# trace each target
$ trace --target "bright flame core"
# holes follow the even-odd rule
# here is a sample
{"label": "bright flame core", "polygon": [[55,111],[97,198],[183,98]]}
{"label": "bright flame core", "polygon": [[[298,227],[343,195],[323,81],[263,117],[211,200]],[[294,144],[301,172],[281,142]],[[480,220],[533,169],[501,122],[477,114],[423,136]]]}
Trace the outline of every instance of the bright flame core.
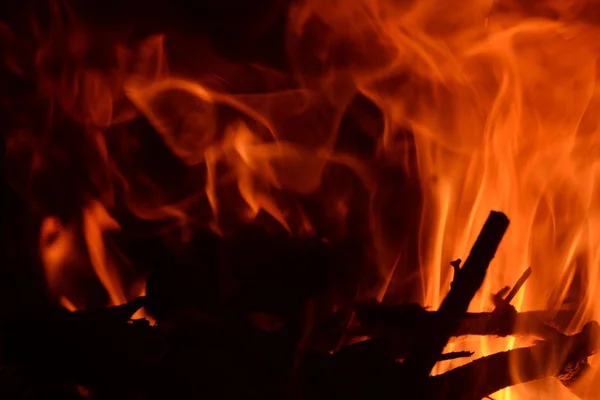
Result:
{"label": "bright flame core", "polygon": [[[78,23],[73,14],[55,4],[50,38],[38,32],[34,79],[52,105],[84,127],[83,134],[94,144],[96,164],[89,163],[92,199],[83,208],[83,230],[92,267],[115,305],[129,299],[107,261],[102,242],[103,232],[120,226],[108,213],[118,197],[141,219],[170,220],[186,233],[192,226],[206,225],[223,234],[224,217],[244,223],[265,212],[292,234],[314,234],[315,220],[297,198],[317,196],[337,225],[342,226],[352,205],[352,191],[323,189],[336,183],[326,179],[328,168],[339,165],[356,175],[372,201],[370,229],[382,286],[393,269],[394,280],[403,280],[411,270],[397,266],[402,243],[387,238],[383,226],[387,209],[377,209],[375,201],[386,192],[386,180],[379,179],[373,165],[384,163],[401,166],[408,176],[418,176],[422,194],[422,211],[419,235],[420,296],[407,295],[402,300],[415,300],[436,309],[447,291],[453,273],[447,262],[466,255],[490,210],[504,211],[512,223],[471,311],[490,310],[490,295],[515,282],[529,265],[535,271],[513,302],[518,310],[559,310],[567,301],[577,306],[568,330],[578,331],[588,319],[600,319],[598,301],[600,275],[600,210],[598,184],[600,92],[596,86],[600,48],[600,21],[593,21],[595,1],[538,1],[533,7],[526,2],[466,0],[459,2],[371,0],[311,0],[294,3],[289,10],[286,43],[293,70],[289,75],[261,67],[234,66],[207,54],[207,65],[190,75],[176,68],[186,60],[168,59],[164,36],[153,36],[132,50],[118,40],[110,47],[111,69],[89,64],[85,55],[94,47],[94,31]],[[125,162],[137,146],[137,139],[128,133],[127,124],[140,114],[152,125],[170,151],[198,179],[174,196],[135,162]],[[358,94],[375,103],[383,117],[383,131],[367,132],[378,141],[375,155],[340,150],[341,120]],[[75,232],[51,215],[43,225],[40,245],[50,287],[60,291],[56,276]],[[33,160],[44,158],[41,144],[58,138],[20,132],[9,138],[9,149],[27,147]],[[556,388],[528,385],[502,392],[493,398],[556,396]],[[500,351],[517,343],[478,341],[482,355]],[[4,59],[19,77],[28,73],[12,49]],[[192,211],[199,202],[210,209],[210,217],[202,219]],[[11,43],[17,40],[8,27],[2,26],[2,37]],[[382,289],[374,286],[366,291],[373,296]],[[235,81],[236,74],[254,83]],[[220,72],[228,78],[213,79]]]}

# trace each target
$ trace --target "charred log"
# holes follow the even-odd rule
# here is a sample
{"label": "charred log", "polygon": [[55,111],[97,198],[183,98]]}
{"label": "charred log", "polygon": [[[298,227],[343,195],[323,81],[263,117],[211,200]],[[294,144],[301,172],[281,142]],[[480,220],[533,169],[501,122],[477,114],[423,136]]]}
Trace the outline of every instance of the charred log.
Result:
{"label": "charred log", "polygon": [[[331,356],[313,354],[307,364],[306,373],[310,380],[305,386],[309,398],[315,399],[338,398],[361,399],[383,399],[395,396],[409,395],[410,399],[447,399],[478,400],[506,387],[521,383],[551,376],[576,378],[578,374],[570,373],[580,365],[585,365],[587,358],[600,349],[600,332],[597,322],[587,324],[580,333],[555,340],[542,342],[534,346],[499,353],[479,359],[440,375],[427,378],[424,384],[411,378],[411,371],[407,371],[408,364],[393,362],[383,350],[373,344],[349,347]],[[519,365],[519,374],[511,374],[511,365]]]}
{"label": "charred log", "polygon": [[466,313],[453,321],[445,319],[444,315],[436,311],[428,311],[424,308],[416,304],[389,306],[383,306],[377,303],[362,303],[355,308],[360,323],[360,327],[355,328],[353,333],[357,335],[378,336],[396,335],[400,337],[415,336],[415,327],[422,326],[432,328],[441,324],[451,324],[456,328],[451,332],[451,336],[475,335],[495,335],[499,336],[518,335],[529,335],[544,339],[550,339],[556,337],[556,330],[550,326],[554,319],[571,316],[574,312],[566,310],[555,312],[538,311],[506,313],[487,312],[475,313]]}
{"label": "charred log", "polygon": [[420,332],[417,342],[407,356],[406,364],[410,371],[414,372],[416,378],[421,379],[428,376],[442,350],[456,329],[454,325],[459,317],[465,313],[472,299],[483,283],[488,267],[508,227],[509,219],[502,213],[492,211],[482,229],[468,257],[463,266],[456,275],[449,292],[439,308],[439,312],[449,324],[441,325],[435,330],[424,330]]}
{"label": "charred log", "polygon": [[[298,370],[294,368],[301,331],[300,325],[283,325],[272,331],[261,329],[242,315],[206,315],[195,309],[181,310],[159,327],[128,319],[144,303],[142,298],[125,305],[108,309],[74,312],[54,310],[2,324],[2,334],[6,350],[3,356],[0,381],[12,382],[1,387],[3,393],[34,390],[34,399],[52,395],[56,398],[76,398],[82,387],[88,388],[95,399],[137,398],[150,400],[182,396],[201,396],[205,398],[281,399],[294,398],[300,393],[310,399],[340,398],[363,399],[382,399],[401,390],[417,399],[478,399],[507,386],[544,377],[555,376],[568,386],[586,370],[587,357],[600,349],[600,329],[597,323],[590,323],[578,334],[549,340],[528,348],[514,350],[482,358],[441,375],[427,378],[425,384],[413,378],[406,364],[397,362],[385,341],[374,339],[348,346],[333,354],[308,348],[302,355]],[[437,360],[470,356],[469,352],[439,354]],[[522,373],[516,376],[510,373],[510,365],[518,365]]]}
{"label": "charred log", "polygon": [[[586,364],[587,357],[600,350],[600,328],[596,322],[591,322],[586,325],[580,333],[551,341],[542,342],[534,346],[494,354],[474,361],[466,365],[452,370],[441,375],[430,378],[430,389],[425,398],[454,399],[480,399],[506,387],[525,382],[551,376],[563,377],[570,381],[576,378],[581,371],[581,366]],[[518,365],[518,373],[510,373],[513,365]]]}

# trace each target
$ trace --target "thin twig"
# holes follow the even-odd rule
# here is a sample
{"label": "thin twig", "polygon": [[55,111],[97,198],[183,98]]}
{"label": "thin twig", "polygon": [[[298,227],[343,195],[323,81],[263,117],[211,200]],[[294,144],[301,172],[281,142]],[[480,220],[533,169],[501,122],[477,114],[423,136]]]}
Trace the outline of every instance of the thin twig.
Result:
{"label": "thin twig", "polygon": [[532,268],[530,266],[521,276],[517,282],[509,293],[504,299],[507,304],[509,304],[514,298],[518,292],[530,276],[531,276],[532,272]]}

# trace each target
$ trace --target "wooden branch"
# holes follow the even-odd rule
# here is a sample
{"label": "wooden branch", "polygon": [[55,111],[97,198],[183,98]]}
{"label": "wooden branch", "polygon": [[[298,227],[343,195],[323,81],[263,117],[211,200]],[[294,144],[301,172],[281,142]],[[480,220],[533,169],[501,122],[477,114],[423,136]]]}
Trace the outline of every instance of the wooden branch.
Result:
{"label": "wooden branch", "polygon": [[495,335],[499,336],[518,335],[527,335],[537,337],[541,339],[552,339],[559,336],[558,331],[550,326],[553,319],[571,316],[574,311],[566,310],[561,310],[557,312],[543,311],[532,311],[516,313],[492,312],[466,313],[452,321],[445,320],[442,314],[437,311],[427,311],[418,304],[410,304],[386,306],[374,302],[370,303],[360,303],[355,308],[360,326],[352,329],[351,334],[355,336],[387,337],[394,336],[403,340],[409,340],[419,334],[419,329],[430,330],[443,324],[451,324],[454,328],[450,336],[477,335]]}
{"label": "wooden branch", "polygon": [[[478,400],[506,387],[520,383],[542,378],[556,376],[562,381],[567,377],[575,380],[580,373],[570,374],[580,365],[585,365],[586,359],[600,349],[600,328],[595,321],[586,325],[579,334],[542,342],[534,346],[498,353],[478,359],[440,375],[429,377],[423,380],[415,379],[406,363],[397,363],[390,359],[384,346],[376,340],[363,342],[347,347],[332,355],[325,353],[313,353],[305,357],[303,375],[306,398],[313,400],[339,398],[383,400],[396,397],[420,400]],[[520,375],[511,374],[511,368],[518,368]],[[579,371],[584,371],[586,367],[581,367]]]}
{"label": "wooden branch", "polygon": [[473,356],[474,352],[468,351],[455,351],[457,352],[452,352],[441,354],[439,358],[438,357],[438,361],[443,361],[456,359],[461,358],[465,358]]}
{"label": "wooden branch", "polygon": [[455,322],[466,312],[471,301],[483,282],[489,265],[509,225],[509,221],[504,213],[492,211],[484,225],[463,266],[456,275],[449,292],[443,301],[438,311],[442,317],[442,321],[449,321],[432,331],[422,331],[417,338],[417,342],[408,354],[405,363],[410,371],[414,374],[417,379],[422,379],[429,374],[452,334],[456,329]]}
{"label": "wooden branch", "polygon": [[[531,347],[517,349],[499,353],[484,357],[440,375],[428,378],[428,392],[424,398],[431,399],[445,399],[478,400],[499,390],[516,384],[552,376],[568,376],[571,381],[574,377],[572,370],[585,365],[587,357],[600,350],[600,326],[595,322],[589,322],[579,334],[541,343]],[[510,373],[513,369],[518,369],[518,373]]]}
{"label": "wooden branch", "polygon": [[[411,348],[417,341],[417,337],[423,329],[434,330],[439,326],[447,323],[438,312],[429,312],[416,305],[400,305],[402,306],[364,308],[357,312],[362,326],[354,328],[348,332],[350,336],[359,337],[367,336],[386,343],[391,358],[399,359],[405,358]],[[551,340],[566,336],[544,322],[556,315],[550,312],[534,311],[529,312],[510,314],[506,316],[491,312],[487,313],[468,313],[458,319],[458,323],[449,323],[457,328],[452,333],[453,337],[468,335],[488,336],[492,335],[503,337],[508,335],[534,337],[542,339]],[[569,310],[560,313],[571,314]]]}
{"label": "wooden branch", "polygon": [[[235,316],[214,316],[198,313],[187,313],[163,329],[123,320],[140,304],[136,303],[110,309],[69,313],[65,310],[14,322],[18,325],[1,325],[7,347],[18,359],[12,358],[11,371],[24,371],[37,384],[42,380],[60,387],[66,384],[88,386],[97,398],[137,398],[149,400],[190,396],[210,398],[226,393],[226,398],[246,398],[279,399],[285,393],[298,339],[295,328],[271,333],[263,331]],[[300,369],[294,379],[310,399],[355,398],[385,399],[399,390],[415,399],[477,399],[506,386],[540,377],[555,375],[565,384],[570,384],[585,370],[587,356],[598,350],[599,329],[597,323],[590,323],[577,335],[560,337],[526,349],[519,349],[482,358],[442,375],[421,380],[415,379],[408,366],[395,362],[385,341],[373,339],[349,346],[334,354],[308,350],[313,356],[303,357]],[[516,379],[506,369],[512,364],[519,365],[525,373]],[[469,356],[468,352],[439,354],[436,361],[461,356]]]}
{"label": "wooden branch", "polygon": [[515,285],[504,299],[504,300],[507,304],[511,302],[524,284],[531,275],[532,273],[532,269],[530,266],[521,276]]}

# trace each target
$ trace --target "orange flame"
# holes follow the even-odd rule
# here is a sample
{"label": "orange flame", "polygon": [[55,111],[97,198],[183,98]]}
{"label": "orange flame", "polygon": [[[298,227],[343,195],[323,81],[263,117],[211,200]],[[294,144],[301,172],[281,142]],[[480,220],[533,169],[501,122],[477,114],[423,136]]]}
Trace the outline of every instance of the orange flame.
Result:
{"label": "orange flame", "polygon": [[[387,127],[383,141],[384,152],[399,152],[404,150],[395,146],[400,128],[407,128],[414,133],[418,170],[424,198],[421,232],[421,271],[424,303],[437,308],[448,289],[451,277],[448,261],[466,255],[490,209],[502,210],[512,218],[512,226],[500,249],[483,289],[471,305],[472,312],[490,308],[489,295],[516,281],[525,266],[533,265],[534,277],[518,295],[515,302],[518,309],[559,309],[569,297],[575,296],[579,308],[569,326],[569,330],[580,330],[586,320],[598,317],[597,295],[599,282],[597,205],[595,201],[597,184],[595,147],[598,140],[598,130],[593,116],[597,114],[598,91],[596,87],[599,28],[578,19],[558,20],[524,15],[514,6],[502,2],[495,10],[489,2],[469,1],[445,6],[435,1],[407,3],[404,7],[390,1],[358,2],[340,7],[334,2],[310,2],[295,10],[294,26],[305,35],[309,35],[312,20],[324,24],[329,35],[324,54],[333,75],[348,73],[347,65],[336,65],[338,55],[347,43],[353,43],[351,72],[358,90],[373,100],[384,113]],[[547,2],[547,10],[569,18],[574,9],[561,2]],[[504,350],[507,345],[481,340],[481,354]],[[513,393],[525,394],[517,388],[497,395],[506,399]]]}
{"label": "orange flame", "polygon": [[[461,2],[373,0],[307,0],[294,2],[289,11],[285,42],[292,67],[290,75],[255,66],[231,65],[203,46],[187,53],[201,53],[206,61],[195,70],[182,64],[198,65],[196,58],[169,59],[167,37],[158,34],[135,46],[107,34],[109,67],[95,65],[86,58],[103,34],[77,22],[76,16],[59,2],[52,3],[53,25],[47,38],[37,30],[34,81],[51,106],[81,124],[85,141],[96,151],[85,166],[90,170],[88,193],[101,193],[83,207],[83,233],[94,272],[115,305],[130,299],[104,249],[103,232],[120,227],[108,212],[118,199],[141,219],[172,220],[180,229],[207,224],[223,234],[229,218],[240,224],[265,213],[292,234],[316,233],[320,217],[344,227],[353,206],[353,190],[329,173],[336,167],[351,171],[367,193],[374,262],[381,278],[376,286],[368,285],[361,293],[383,299],[386,293],[437,308],[448,290],[452,274],[449,261],[466,255],[491,208],[508,214],[512,224],[491,267],[483,287],[471,304],[471,312],[491,309],[490,295],[516,282],[523,270],[531,265],[534,273],[512,302],[521,311],[539,309],[556,311],[571,303],[575,309],[567,331],[577,331],[590,319],[600,319],[598,300],[600,277],[600,212],[597,173],[600,93],[596,85],[600,47],[600,21],[594,20],[599,5],[593,0],[542,0],[534,3],[508,0],[466,0]],[[401,263],[411,259],[404,236],[397,234],[399,221],[391,216],[406,193],[397,194],[385,172],[394,169],[419,180],[422,197],[417,269]],[[75,256],[76,226],[49,216],[42,225],[40,247],[50,287],[61,293],[60,275]],[[149,122],[176,160],[170,159],[180,173],[161,180],[158,173],[133,161],[143,140],[126,124],[141,116]],[[357,97],[366,98],[378,108],[383,120],[382,128],[365,114],[356,118],[376,146],[372,149],[345,146],[342,123]],[[493,398],[570,398],[568,391],[545,381],[520,386],[497,393]],[[473,339],[448,345],[453,350],[478,348],[480,356],[522,345],[520,339]],[[60,140],[30,131],[27,140],[12,137],[13,148],[25,147],[32,160],[43,158],[42,144]],[[28,75],[17,48],[4,57],[15,75]],[[598,360],[579,392],[600,391]],[[311,214],[302,201],[313,196],[324,206],[326,216]],[[421,283],[419,295],[390,290],[408,281]],[[0,32],[11,44],[18,38],[4,25]],[[514,365],[511,372],[519,375],[519,365]]]}
{"label": "orange flame", "polygon": [[122,288],[119,276],[112,266],[109,265],[106,255],[104,241],[102,236],[104,231],[121,229],[119,224],[109,215],[104,207],[98,202],[93,202],[90,206],[84,209],[83,216],[83,231],[93,268],[100,281],[107,291],[112,304],[117,305],[124,304],[127,300]]}
{"label": "orange flame", "polygon": [[[126,292],[115,262],[108,257],[104,240],[104,232],[121,229],[119,225],[108,213],[102,204],[97,201],[93,201],[83,209],[81,227],[80,229],[73,222],[65,227],[57,217],[48,217],[43,220],[40,233],[40,252],[48,283],[51,293],[59,296],[60,303],[69,310],[73,310],[83,307],[69,297],[69,293],[74,296],[73,287],[67,288],[71,285],[68,270],[80,264],[85,263],[84,259],[89,259],[93,272],[106,291],[109,299],[109,305],[120,305],[131,299]],[[82,235],[86,246],[81,246],[77,238]]]}

